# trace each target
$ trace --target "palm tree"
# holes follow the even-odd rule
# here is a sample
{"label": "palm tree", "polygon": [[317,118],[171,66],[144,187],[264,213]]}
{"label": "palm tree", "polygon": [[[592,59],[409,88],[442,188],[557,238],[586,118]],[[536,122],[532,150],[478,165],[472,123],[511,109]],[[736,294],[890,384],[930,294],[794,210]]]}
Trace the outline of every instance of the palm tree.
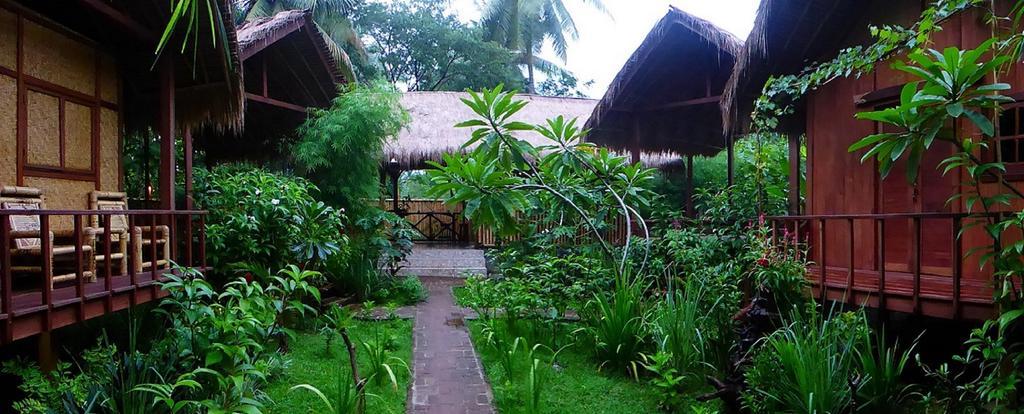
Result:
{"label": "palm tree", "polygon": [[246,21],[262,17],[268,17],[285,10],[309,10],[332,55],[342,68],[347,79],[354,80],[354,69],[352,63],[342,45],[348,46],[357,53],[359,59],[367,59],[365,49],[349,17],[362,0],[234,0],[236,25],[240,25]]}
{"label": "palm tree", "polygon": [[[527,88],[530,93],[535,93],[535,69],[548,73],[555,73],[562,70],[558,65],[535,56],[541,51],[546,39],[550,41],[558,57],[564,62],[567,56],[568,39],[578,39],[578,33],[575,23],[563,0],[487,0],[484,6],[483,25],[486,31],[486,39],[497,42],[507,48],[519,52],[520,64],[527,67]],[[581,0],[600,11],[608,13],[601,0]]]}

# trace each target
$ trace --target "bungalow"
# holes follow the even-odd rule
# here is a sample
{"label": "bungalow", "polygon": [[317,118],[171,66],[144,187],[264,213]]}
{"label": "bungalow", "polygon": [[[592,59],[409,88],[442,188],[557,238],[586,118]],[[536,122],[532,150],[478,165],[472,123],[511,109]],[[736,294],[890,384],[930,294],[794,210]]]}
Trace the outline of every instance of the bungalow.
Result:
{"label": "bungalow", "polygon": [[[732,142],[722,133],[718,103],[742,44],[736,37],[711,23],[671,6],[664,17],[658,22],[620,70],[595,108],[586,125],[591,131],[586,139],[599,145],[631,153],[634,162],[641,161],[641,154],[659,154],[675,158],[685,154],[688,183],[687,194],[692,194],[692,176],[693,156],[712,156],[725,149],[729,151],[729,183],[732,184]],[[693,215],[692,195],[686,202],[688,214]]]}
{"label": "bungalow", "polygon": [[[156,58],[153,51],[171,12],[169,2],[153,0],[80,0],[61,2],[0,0],[0,345],[155,299],[160,293],[155,281],[168,271],[170,261],[202,267],[204,263],[203,212],[175,209],[175,136],[201,127],[229,131],[241,129],[244,106],[240,64],[228,1],[215,1],[214,20],[200,19],[199,39],[210,39],[213,30],[221,40],[214,46],[209,41],[199,42],[195,54],[180,55],[172,50],[181,44],[181,30],[166,53]],[[129,210],[124,196],[121,145],[127,131],[154,130],[160,137],[159,210]],[[185,139],[185,187],[191,189],[191,140]]]}
{"label": "bungalow", "polygon": [[[904,163],[897,164],[888,178],[881,179],[873,162],[860,163],[860,155],[848,153],[848,147],[863,137],[881,131],[881,124],[854,118],[855,113],[883,108],[896,102],[900,88],[909,80],[908,75],[890,68],[890,63],[902,56],[893,56],[867,74],[834,79],[798,100],[795,113],[782,121],[781,130],[790,136],[791,160],[798,152],[800,135],[806,135],[807,151],[805,205],[801,205],[797,189],[790,196],[790,216],[775,218],[776,232],[794,235],[809,251],[811,264],[808,277],[818,298],[941,318],[985,319],[992,315],[991,267],[979,267],[979,256],[964,253],[991,242],[977,227],[957,236],[965,224],[965,201],[946,202],[959,189],[964,178],[958,170],[945,175],[936,169],[940,161],[954,152],[952,145],[937,143],[924,158],[915,185],[904,179]],[[723,128],[731,137],[744,134],[753,105],[769,76],[797,73],[811,62],[826,61],[836,56],[842,48],[871,42],[868,25],[900,24],[909,27],[920,15],[925,3],[851,0],[763,0],[755,20],[755,26],[739,56],[722,98]],[[931,48],[972,48],[993,35],[993,26],[981,9],[968,9],[941,22],[942,30],[935,34]],[[1024,91],[1020,62],[998,78],[1013,85],[1012,97]],[[999,121],[1010,126],[1001,130],[1010,146],[1015,145],[1017,109],[1009,109]],[[1003,151],[1003,159],[1013,169],[1019,168],[1018,151]],[[997,7],[1008,7],[1010,2],[998,0]],[[791,182],[797,178],[797,170],[791,170]]]}

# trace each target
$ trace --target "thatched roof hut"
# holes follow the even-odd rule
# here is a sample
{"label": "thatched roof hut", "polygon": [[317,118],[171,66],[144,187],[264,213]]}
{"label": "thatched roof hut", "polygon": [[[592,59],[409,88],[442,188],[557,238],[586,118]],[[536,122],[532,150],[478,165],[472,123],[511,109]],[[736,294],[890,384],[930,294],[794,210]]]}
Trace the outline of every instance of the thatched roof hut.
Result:
{"label": "thatched roof hut", "polygon": [[587,124],[593,130],[588,140],[601,145],[624,151],[638,150],[653,153],[668,153],[711,156],[725,147],[718,108],[719,96],[730,74],[735,57],[741,49],[742,42],[734,36],[709,22],[672,7],[655,26],[623,66],[596,107]]}
{"label": "thatched roof hut", "polygon": [[[761,93],[765,83],[771,75],[796,74],[810,64],[833,58],[839,49],[857,44],[864,44],[869,38],[868,24],[905,23],[913,22],[916,16],[908,15],[902,7],[897,14],[881,0],[762,0],[756,15],[753,28],[738,57],[722,96],[721,105],[723,128],[727,133],[738,134],[747,126],[754,101]],[[797,108],[797,114],[785,120],[788,124],[782,126],[782,130],[796,131],[802,128],[803,108]]]}
{"label": "thatched roof hut", "polygon": [[353,78],[347,63],[336,60],[324,36],[313,21],[311,13],[301,10],[286,10],[269,17],[254,19],[246,22],[238,28],[238,49],[245,75],[246,128],[238,134],[202,134],[200,141],[210,159],[219,161],[244,159],[261,162],[279,157],[282,137],[290,136],[307,117],[307,108],[327,108],[338,93],[338,87]]}
{"label": "thatched roof hut", "polygon": [[[386,146],[385,160],[396,160],[404,170],[425,168],[427,160],[440,161],[443,154],[461,151],[462,145],[470,139],[472,128],[454,128],[455,124],[478,117],[460,99],[469,97],[467,92],[409,92],[402,95],[401,104],[410,114],[412,120],[400,133],[397,139]],[[535,124],[543,123],[548,119],[561,115],[567,118],[578,118],[577,124],[582,126],[593,110],[597,101],[592,99],[527,95],[518,95],[517,98],[530,102],[514,116],[513,120]],[[673,162],[673,156],[652,154],[642,159],[647,165],[660,166]],[[522,133],[517,136],[536,145],[551,144],[546,138],[534,133]]]}

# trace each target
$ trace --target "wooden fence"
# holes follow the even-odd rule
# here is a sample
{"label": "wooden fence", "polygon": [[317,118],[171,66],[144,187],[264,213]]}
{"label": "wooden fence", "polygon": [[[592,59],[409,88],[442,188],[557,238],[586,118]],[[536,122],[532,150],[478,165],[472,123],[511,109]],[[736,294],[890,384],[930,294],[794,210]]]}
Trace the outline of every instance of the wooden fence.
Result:
{"label": "wooden fence", "polygon": [[[462,216],[463,205],[449,206],[439,200],[423,199],[400,199],[398,205],[398,214],[406,218],[420,234],[420,240],[429,241],[441,241],[464,242],[486,247],[494,246],[499,240],[492,228],[482,227],[476,228]],[[616,245],[621,245],[625,242],[626,228],[625,221],[621,216],[617,216],[614,222],[602,230],[606,238]],[[563,236],[556,239],[561,243],[575,243],[589,241],[591,236],[589,229],[582,228],[574,236]],[[534,229],[539,232],[549,230],[553,227],[551,224],[541,225],[539,216],[525,217],[519,215],[525,221],[536,223]],[[390,212],[393,208],[393,199],[381,200],[381,207]],[[506,238],[506,242],[518,240],[519,236]],[[640,234],[639,226],[633,225],[634,233]]]}

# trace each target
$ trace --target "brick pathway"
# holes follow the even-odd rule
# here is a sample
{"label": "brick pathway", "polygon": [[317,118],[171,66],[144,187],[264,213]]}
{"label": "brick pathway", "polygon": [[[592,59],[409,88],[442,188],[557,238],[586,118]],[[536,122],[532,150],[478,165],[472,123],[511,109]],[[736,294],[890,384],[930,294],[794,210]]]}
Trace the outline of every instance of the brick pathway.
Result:
{"label": "brick pathway", "polygon": [[432,276],[461,277],[464,273],[475,274],[486,274],[485,262],[483,251],[465,246],[438,244],[416,244],[412,252],[403,264],[402,274],[420,276]]}
{"label": "brick pathway", "polygon": [[421,277],[430,294],[428,301],[417,306],[415,320],[413,351],[413,386],[409,395],[408,414],[493,414],[491,390],[472,344],[464,319],[468,311],[454,304],[451,288],[462,283],[460,279],[450,277]]}

